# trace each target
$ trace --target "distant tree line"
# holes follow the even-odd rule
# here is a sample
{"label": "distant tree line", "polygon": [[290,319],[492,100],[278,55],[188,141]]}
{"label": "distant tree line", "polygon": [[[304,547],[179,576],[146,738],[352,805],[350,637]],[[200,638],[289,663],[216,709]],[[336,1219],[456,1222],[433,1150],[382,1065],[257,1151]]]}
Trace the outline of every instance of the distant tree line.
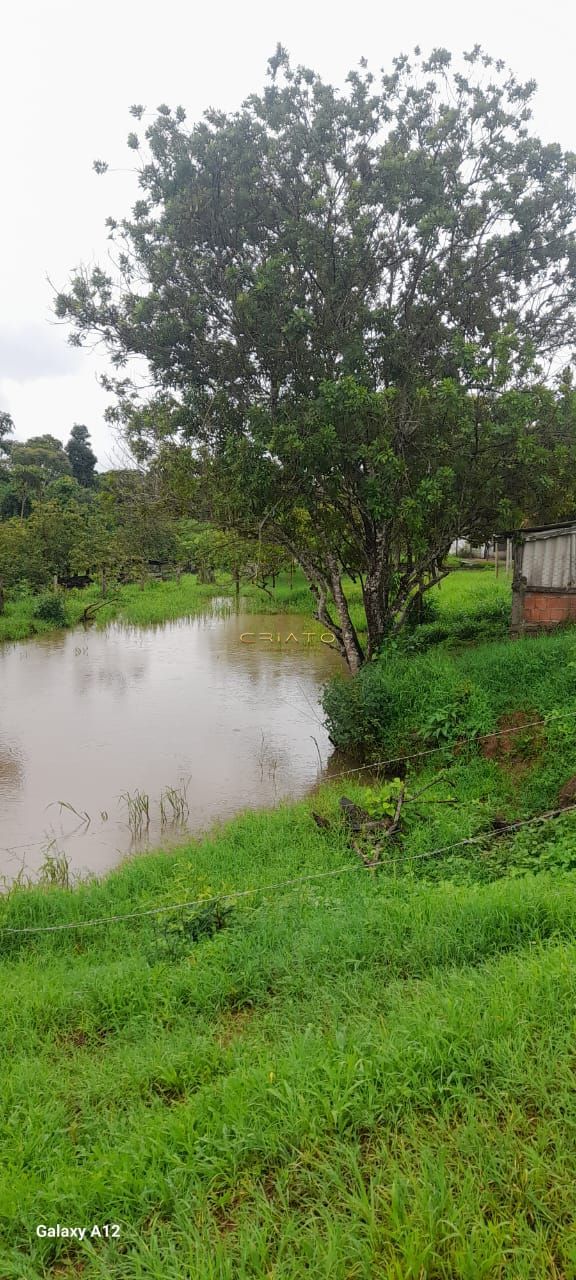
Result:
{"label": "distant tree line", "polygon": [[0,609],[9,591],[39,591],[56,583],[63,588],[99,580],[104,593],[117,581],[139,581],[144,585],[152,573],[177,574],[192,568],[204,584],[214,583],[218,572],[230,574],[238,591],[241,582],[252,581],[266,591],[288,561],[285,551],[254,539],[243,539],[216,529],[191,475],[181,468],[179,478],[168,454],[160,464],[99,472],[86,425],[74,424],[66,446],[49,433],[18,442],[10,415],[0,411]]}

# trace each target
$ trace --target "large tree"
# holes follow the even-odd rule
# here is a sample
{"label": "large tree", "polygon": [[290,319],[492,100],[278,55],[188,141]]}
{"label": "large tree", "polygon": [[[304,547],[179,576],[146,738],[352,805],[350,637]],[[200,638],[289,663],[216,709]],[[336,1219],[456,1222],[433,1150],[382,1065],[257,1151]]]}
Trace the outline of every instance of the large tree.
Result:
{"label": "large tree", "polygon": [[[409,598],[438,580],[447,547],[457,534],[489,535],[497,521],[523,510],[528,461],[547,471],[550,452],[538,444],[542,414],[555,452],[555,423],[559,413],[572,449],[574,411],[543,387],[553,359],[573,341],[576,297],[576,158],[533,137],[528,126],[534,83],[519,84],[506,68],[475,48],[456,69],[447,50],[395,59],[391,73],[375,77],[364,64],[350,75],[343,95],[307,68],[294,68],[278,46],[266,89],[230,116],[213,109],[189,131],[182,111],[162,106],[142,139],[132,132],[128,145],[139,154],[142,196],[120,224],[110,219],[110,235],[119,240],[118,275],[80,270],[56,302],[57,314],[74,322],[73,342],[99,333],[120,369],[134,354],[146,357],[157,391],[149,407],[140,405],[127,377],[118,376],[119,410],[142,454],[171,438],[185,442],[201,465],[220,522],[283,544],[300,561],[316,594],[318,616],[332,627],[352,669],[377,649],[388,629],[402,620]],[[345,574],[361,578],[368,623],[368,650],[361,647],[347,606]]]}
{"label": "large tree", "polygon": [[89,429],[81,424],[74,424],[68,441],[65,448],[73,475],[80,485],[87,488],[93,487],[96,482],[96,467],[97,459],[91,447]]}
{"label": "large tree", "polygon": [[18,502],[21,518],[29,511],[33,502],[43,496],[49,484],[65,475],[69,475],[71,470],[68,458],[60,441],[49,433],[36,437],[31,437],[23,442],[15,442],[10,445],[8,473],[11,488]]}

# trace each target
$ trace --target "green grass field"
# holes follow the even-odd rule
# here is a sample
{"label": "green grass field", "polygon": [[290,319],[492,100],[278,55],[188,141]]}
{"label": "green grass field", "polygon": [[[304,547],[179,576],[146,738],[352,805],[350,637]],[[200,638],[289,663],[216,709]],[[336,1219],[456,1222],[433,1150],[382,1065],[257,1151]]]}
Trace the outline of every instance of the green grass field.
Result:
{"label": "green grass field", "polygon": [[[318,1277],[540,1277],[573,1275],[576,1264],[573,1187],[575,1178],[574,1017],[576,1006],[576,877],[559,871],[478,882],[471,857],[466,884],[452,881],[448,862],[442,884],[426,884],[408,875],[367,874],[340,839],[314,828],[306,804],[268,814],[242,817],[199,846],[134,860],[102,882],[70,892],[19,891],[5,905],[2,924],[54,923],[145,909],[233,889],[261,887],[255,896],[234,903],[215,935],[193,938],[199,917],[192,911],[37,937],[3,935],[2,1089],[1,1276],[31,1280],[37,1277],[277,1278]],[[120,1238],[71,1242],[37,1238],[36,1225],[118,1223]],[[346,873],[281,890],[265,886],[298,875],[340,870]],[[576,827],[564,819],[572,843]]]}
{"label": "green grass field", "polygon": [[[143,589],[137,583],[110,588],[106,601],[102,599],[100,589],[96,584],[81,590],[75,589],[62,593],[68,625],[72,627],[78,625],[87,606],[102,605],[94,615],[94,625],[103,626],[117,619],[133,625],[151,625],[187,616],[193,616],[210,607],[213,598],[226,593],[230,586],[226,579],[208,587],[199,583],[194,575],[182,575],[179,583],[175,580],[148,582]],[[32,635],[45,633],[57,628],[33,616],[38,598],[29,594],[7,600],[4,613],[0,617],[0,641],[24,639]]]}
{"label": "green grass field", "polygon": [[[195,575],[183,574],[179,580],[150,580],[142,587],[136,583],[110,588],[106,603],[101,600],[100,588],[96,584],[81,590],[71,590],[62,593],[68,625],[77,626],[87,606],[103,604],[94,615],[95,625],[102,626],[116,619],[132,625],[152,625],[200,613],[211,605],[213,598],[227,597],[234,601],[234,590],[231,576],[220,574],[213,585],[200,585]],[[496,581],[493,569],[487,568],[480,572],[455,570],[436,588],[429,593],[437,619],[450,631],[463,618],[481,622],[483,614],[499,606],[506,610],[510,600],[510,582],[502,575]],[[252,585],[242,585],[240,592],[240,607],[247,611],[268,613],[281,612],[312,614],[314,601],[303,574],[296,570],[291,579],[287,573],[279,576],[276,586],[267,592]],[[0,641],[14,641],[55,630],[54,626],[35,617],[34,613],[39,597],[27,594],[13,594],[0,617]],[[351,604],[351,617],[361,636],[365,635],[365,620],[360,583],[347,582],[347,590]]]}
{"label": "green grass field", "polygon": [[455,569],[434,588],[431,593],[436,600],[441,614],[449,614],[466,610],[471,613],[480,612],[483,606],[497,600],[510,601],[511,579],[501,570],[497,578],[492,564],[487,564],[480,569],[470,570]]}
{"label": "green grass field", "polygon": [[[195,575],[183,574],[179,580],[150,580],[143,588],[137,584],[110,587],[107,598],[103,601],[99,587],[95,584],[81,590],[75,589],[62,593],[68,625],[72,627],[78,625],[87,606],[101,606],[94,614],[94,624],[100,627],[116,620],[131,625],[150,626],[188,616],[193,617],[212,607],[213,600],[225,597],[234,602],[234,590],[231,577],[219,574],[214,585],[200,584]],[[293,611],[312,614],[313,601],[303,576],[295,573],[292,588],[287,574],[281,578],[271,596],[252,586],[241,587],[240,607],[248,611],[261,612]],[[25,594],[8,600],[0,620],[0,641],[15,641],[56,629],[53,625],[35,617],[34,613],[39,597]]]}
{"label": "green grass field", "polygon": [[[72,888],[17,887],[0,902],[0,975],[4,1011],[0,1031],[0,1276],[25,1280],[81,1277],[85,1280],[297,1280],[304,1275],[326,1280],[541,1280],[576,1276],[575,1182],[576,1178],[576,816],[573,812],[499,836],[493,821],[532,818],[557,803],[559,789],[576,771],[576,664],[572,629],[556,636],[482,645],[455,655],[391,656],[389,663],[406,664],[405,684],[392,683],[403,707],[412,685],[449,694],[474,684],[473,705],[493,730],[501,713],[538,708],[541,725],[518,731],[513,750],[487,755],[481,740],[462,745],[462,723],[441,721],[426,729],[429,755],[408,768],[402,833],[375,873],[364,868],[339,818],[339,796],[377,809],[396,784],[359,772],[328,783],[306,802],[239,818],[179,850],[134,857],[108,877]],[[39,1238],[36,1226],[118,1224],[119,1238]],[[144,912],[191,902],[197,905],[97,926],[35,934],[4,932]],[[398,716],[387,740],[399,751],[406,739]],[[459,607],[456,574],[449,586]],[[330,825],[316,826],[311,809]]]}

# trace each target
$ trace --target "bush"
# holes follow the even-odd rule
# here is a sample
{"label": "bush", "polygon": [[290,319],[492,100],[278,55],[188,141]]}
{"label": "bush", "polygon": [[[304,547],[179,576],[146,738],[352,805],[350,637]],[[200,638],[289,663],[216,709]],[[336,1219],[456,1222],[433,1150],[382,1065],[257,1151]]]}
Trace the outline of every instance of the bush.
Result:
{"label": "bush", "polygon": [[540,636],[484,644],[453,654],[444,649],[413,655],[385,650],[377,660],[367,665],[352,679],[339,678],[327,684],[323,699],[330,737],[336,747],[370,757],[400,755],[432,745],[450,744],[458,738],[493,732],[500,716],[514,710],[532,710],[544,715],[568,709],[571,713],[576,699],[576,631],[573,627],[553,636]]}
{"label": "bush", "polygon": [[437,654],[411,658],[398,654],[367,665],[353,680],[333,680],[325,690],[323,703],[331,739],[336,747],[369,756],[403,754],[423,747],[452,744],[460,737],[491,731],[494,722],[489,703],[479,682],[469,679],[450,656]]}
{"label": "bush", "polygon": [[65,627],[67,624],[67,618],[64,603],[60,595],[53,592],[49,592],[39,598],[33,610],[33,617],[42,621],[47,622],[59,627]]}
{"label": "bush", "polygon": [[437,597],[433,597],[431,593],[428,592],[421,596],[415,596],[411,602],[406,617],[406,624],[408,628],[421,627],[422,625],[435,624],[438,620],[440,611],[439,604]]}

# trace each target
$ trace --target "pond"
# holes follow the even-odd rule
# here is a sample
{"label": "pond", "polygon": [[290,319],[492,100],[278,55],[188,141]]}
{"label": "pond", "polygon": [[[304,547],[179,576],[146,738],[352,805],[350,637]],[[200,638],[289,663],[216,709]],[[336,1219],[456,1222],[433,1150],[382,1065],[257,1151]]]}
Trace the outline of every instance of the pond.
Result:
{"label": "pond", "polygon": [[73,874],[102,873],[128,854],[176,842],[246,808],[264,807],[305,794],[317,781],[331,752],[319,701],[323,683],[344,665],[317,623],[295,615],[237,615],[220,607],[203,616],[141,629],[115,624],[103,630],[60,632],[0,648],[0,874],[11,881],[21,872],[32,875],[50,858],[65,854]]}

